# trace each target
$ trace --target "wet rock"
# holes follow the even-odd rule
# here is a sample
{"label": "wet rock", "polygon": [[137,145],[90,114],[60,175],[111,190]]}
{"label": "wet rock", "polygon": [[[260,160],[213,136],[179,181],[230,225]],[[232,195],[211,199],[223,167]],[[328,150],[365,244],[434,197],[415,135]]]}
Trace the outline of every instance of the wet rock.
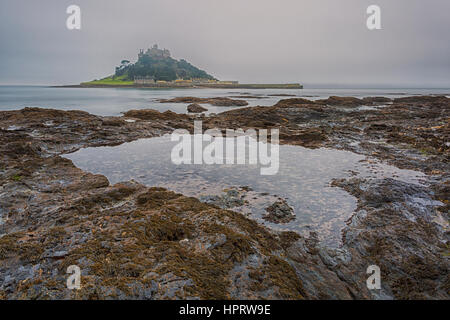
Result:
{"label": "wet rock", "polygon": [[360,106],[365,104],[364,100],[359,99],[354,97],[345,97],[331,96],[327,99],[322,99],[314,101],[319,104],[331,105],[332,106],[351,107],[355,107]]}
{"label": "wet rock", "polygon": [[209,110],[205,108],[198,104],[194,103],[187,106],[187,111],[191,113],[201,113]]}
{"label": "wet rock", "polygon": [[264,96],[254,95],[240,95],[236,96],[230,96],[230,98],[247,99],[262,99],[266,98]]}
{"label": "wet rock", "polygon": [[217,195],[201,196],[200,199],[203,202],[217,206],[224,209],[229,209],[242,206],[245,204],[245,194],[234,189],[226,191],[224,195]]}
{"label": "wet rock", "polygon": [[319,255],[323,263],[329,267],[333,268],[337,266],[342,263],[347,264],[351,262],[351,255],[348,251],[337,248],[325,248],[323,247],[319,249]]}
{"label": "wet rock", "polygon": [[297,95],[291,94],[270,94],[267,96],[282,97],[290,97],[295,96]]}
{"label": "wet rock", "polygon": [[401,299],[418,299],[443,298],[448,294],[437,283],[444,283],[449,280],[440,271],[448,268],[448,262],[440,252],[440,239],[443,231],[439,225],[432,222],[436,219],[436,211],[433,210],[433,192],[424,186],[404,182],[393,179],[352,179],[336,181],[339,186],[358,197],[360,207],[365,209],[356,212],[351,220],[350,227],[343,232],[344,243],[347,248],[354,251],[352,257],[353,261],[364,261],[364,257],[384,270],[383,278],[383,286],[380,296]]}
{"label": "wet rock", "polygon": [[249,104],[244,100],[236,99],[232,99],[225,97],[204,98],[192,97],[176,97],[178,98],[168,99],[162,99],[158,101],[161,103],[192,103],[190,104],[197,103],[203,103],[210,104],[216,106],[246,106]]}
{"label": "wet rock", "polygon": [[212,244],[211,249],[213,249],[221,246],[225,244],[227,241],[228,240],[225,234],[220,234],[216,237],[216,241]]}
{"label": "wet rock", "polygon": [[[84,147],[110,145],[171,132],[176,127],[191,129],[193,120],[187,115],[143,111],[131,112],[139,121],[130,123],[109,117],[99,117],[83,112],[32,108],[0,112],[1,193],[0,198],[0,299],[157,299],[169,298],[238,299],[370,299],[385,298],[408,299],[448,299],[448,196],[450,99],[443,97],[404,97],[380,109],[359,111],[341,107],[359,105],[359,100],[316,102],[297,101],[272,107],[254,107],[228,111],[205,119],[205,127],[280,129],[281,143],[339,148],[382,160],[402,168],[416,170],[429,174],[424,185],[412,184],[393,178],[352,178],[335,181],[334,185],[350,193],[358,199],[358,207],[342,232],[342,247],[337,251],[322,248],[317,237],[293,236],[267,229],[238,213],[220,208],[236,207],[242,204],[241,191],[232,191],[217,199],[218,207],[159,188],[148,188],[135,182],[110,186],[105,177],[84,172],[59,155]],[[382,290],[375,295],[365,287],[367,265],[378,264],[382,271]],[[83,288],[76,293],[66,288],[66,267],[73,264],[79,265],[83,275]],[[281,203],[271,208],[280,218],[289,217],[289,210]],[[312,134],[310,140],[300,136]],[[47,253],[58,258],[47,258]]]}
{"label": "wet rock", "polygon": [[384,104],[392,102],[392,99],[385,97],[364,97],[362,100],[367,104],[372,104],[376,105],[380,104]]}
{"label": "wet rock", "polygon": [[67,257],[68,251],[66,250],[62,250],[56,251],[50,250],[46,252],[44,252],[43,257],[46,258],[60,259],[65,257],[66,255]]}
{"label": "wet rock", "polygon": [[431,103],[442,102],[447,103],[449,99],[445,96],[434,96],[428,95],[430,96],[412,96],[399,98],[395,98],[394,101],[396,103]]}
{"label": "wet rock", "polygon": [[125,117],[142,119],[143,120],[170,120],[183,119],[187,119],[187,117],[186,116],[181,114],[177,114],[171,111],[160,112],[156,110],[152,109],[142,109],[140,110],[131,110],[124,113]]}
{"label": "wet rock", "polygon": [[284,99],[279,101],[275,106],[279,107],[280,106],[285,106],[300,105],[307,104],[305,105],[311,104],[315,104],[315,102],[313,101],[301,98],[291,98],[289,99]]}
{"label": "wet rock", "polygon": [[295,216],[293,208],[289,206],[285,200],[281,200],[276,202],[269,206],[266,210],[268,213],[267,215],[263,217],[266,220],[275,223],[286,223],[295,219]]}
{"label": "wet rock", "polygon": [[304,147],[316,148],[321,146],[327,140],[327,136],[322,130],[318,129],[303,129],[298,131],[294,133],[289,132],[289,133],[282,132],[279,137],[281,141],[288,144],[306,146]]}
{"label": "wet rock", "polygon": [[102,120],[102,125],[107,126],[120,126],[125,125],[125,121],[124,120],[112,117],[110,118],[106,118]]}

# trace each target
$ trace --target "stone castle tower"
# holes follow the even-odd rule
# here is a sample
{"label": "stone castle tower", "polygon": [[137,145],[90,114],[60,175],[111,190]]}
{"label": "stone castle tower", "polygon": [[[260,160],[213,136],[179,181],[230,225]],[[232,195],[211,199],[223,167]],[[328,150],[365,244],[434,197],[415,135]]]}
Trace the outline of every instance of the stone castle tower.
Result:
{"label": "stone castle tower", "polygon": [[166,58],[170,57],[170,51],[166,49],[160,50],[162,49],[159,49],[157,44],[154,44],[152,48],[146,50],[145,54],[143,49],[140,50],[139,54],[139,58],[144,55],[147,55],[151,57],[155,57]]}

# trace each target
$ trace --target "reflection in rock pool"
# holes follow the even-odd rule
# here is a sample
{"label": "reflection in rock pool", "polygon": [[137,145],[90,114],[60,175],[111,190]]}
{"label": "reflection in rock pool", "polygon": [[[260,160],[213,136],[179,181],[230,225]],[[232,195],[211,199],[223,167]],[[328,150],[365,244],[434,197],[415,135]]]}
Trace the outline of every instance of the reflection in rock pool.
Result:
{"label": "reflection in rock pool", "polygon": [[[178,142],[171,142],[170,135],[157,138],[143,139],[113,147],[100,147],[83,149],[65,156],[73,161],[75,165],[86,171],[105,175],[112,184],[133,179],[149,186],[159,186],[224,207],[241,212],[269,227],[279,230],[291,230],[306,235],[311,231],[317,232],[319,239],[329,246],[337,246],[340,242],[340,232],[348,219],[356,208],[356,199],[345,191],[329,185],[332,179],[348,177],[351,173],[357,171],[367,176],[371,173],[377,176],[384,173],[398,178],[411,176],[411,172],[380,164],[376,166],[373,161],[365,162],[363,156],[350,152],[325,148],[317,149],[309,149],[297,146],[280,145],[280,165],[278,174],[270,176],[260,175],[259,165],[176,165],[171,162],[171,149]],[[275,223],[270,219],[264,219],[267,213],[266,209],[277,201],[286,201],[294,210],[296,219],[285,219],[285,223]]]}

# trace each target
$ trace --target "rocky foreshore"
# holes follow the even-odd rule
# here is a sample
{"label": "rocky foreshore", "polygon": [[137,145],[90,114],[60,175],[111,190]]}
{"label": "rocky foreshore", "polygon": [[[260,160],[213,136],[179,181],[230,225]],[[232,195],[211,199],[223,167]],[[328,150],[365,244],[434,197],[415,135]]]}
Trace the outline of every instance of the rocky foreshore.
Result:
{"label": "rocky foreshore", "polygon": [[[0,234],[0,299],[330,299],[450,299],[449,250],[449,197],[450,99],[440,96],[415,96],[397,99],[336,97],[313,101],[300,98],[283,99],[271,107],[246,107],[202,118],[204,128],[280,128],[280,143],[314,148],[325,147],[347,150],[406,169],[421,171],[428,177],[422,186],[388,178],[366,179],[358,177],[333,180],[332,185],[348,192],[358,199],[358,207],[342,232],[342,245],[338,248],[329,248],[322,245],[313,231],[307,238],[292,232],[278,232],[268,229],[236,212],[156,187],[150,187],[131,181],[110,185],[106,177],[82,171],[60,155],[91,146],[111,146],[142,138],[159,136],[181,127],[193,131],[193,120],[199,116],[149,110],[130,110],[121,117],[101,117],[78,111],[63,111],[33,108],[0,112],[1,151]],[[68,290],[66,268],[76,264],[82,271],[82,290]],[[381,268],[381,290],[369,290],[366,285],[367,267],[374,264]],[[279,203],[268,211],[279,217],[283,205]],[[193,99],[184,103],[198,103]]]}
{"label": "rocky foreshore", "polygon": [[204,103],[209,104],[215,106],[247,106],[248,102],[244,100],[240,99],[233,99],[226,97],[203,98],[195,97],[178,97],[171,99],[160,99],[159,102],[162,103],[186,103],[193,104]]}

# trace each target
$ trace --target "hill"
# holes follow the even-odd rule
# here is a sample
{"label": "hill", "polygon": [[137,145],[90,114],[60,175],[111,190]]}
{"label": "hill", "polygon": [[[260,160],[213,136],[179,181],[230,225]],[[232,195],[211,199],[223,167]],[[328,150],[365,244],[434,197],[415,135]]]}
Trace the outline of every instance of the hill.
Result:
{"label": "hill", "polygon": [[105,78],[88,82],[84,82],[79,85],[71,85],[62,87],[123,87],[184,88],[188,87],[203,88],[207,87],[211,88],[248,89],[300,89],[304,88],[298,83],[277,84],[241,84],[237,81],[219,81],[205,71],[198,68],[183,59],[178,60],[171,58],[169,50],[165,49],[160,49],[156,45],[145,51],[141,49],[136,62],[132,63],[128,60],[122,60],[119,66],[115,70],[115,74]]}
{"label": "hill", "polygon": [[89,82],[93,84],[99,84],[112,85],[116,84],[127,85],[132,85],[135,78],[143,78],[152,79],[155,81],[173,81],[178,79],[189,80],[195,79],[212,80],[216,80],[215,78],[204,71],[199,69],[183,59],[177,60],[171,57],[168,49],[160,50],[156,44],[151,48],[146,51],[140,50],[137,61],[131,64],[129,60],[122,60],[120,66],[116,67],[115,74],[103,79]]}

